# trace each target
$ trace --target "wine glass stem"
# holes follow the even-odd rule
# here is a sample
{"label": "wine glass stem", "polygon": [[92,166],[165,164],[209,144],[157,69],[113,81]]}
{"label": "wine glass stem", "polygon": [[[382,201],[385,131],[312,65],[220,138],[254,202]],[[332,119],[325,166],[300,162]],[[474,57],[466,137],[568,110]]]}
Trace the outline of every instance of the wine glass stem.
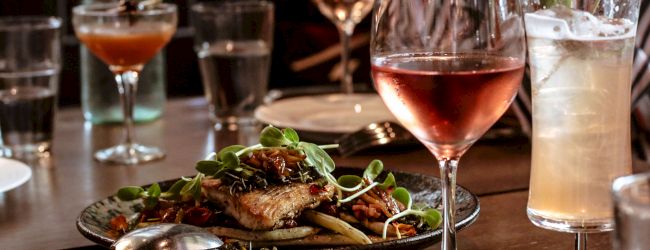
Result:
{"label": "wine glass stem", "polygon": [[353,32],[353,28],[347,27],[343,25],[339,25],[338,28],[342,49],[341,52],[341,66],[342,70],[341,87],[341,91],[346,94],[351,94],[354,92],[351,72],[349,70],[349,65],[348,65],[350,53],[350,38]]}
{"label": "wine glass stem", "polygon": [[575,249],[578,250],[586,250],[587,248],[587,233],[576,233],[575,242]]}
{"label": "wine glass stem", "polygon": [[133,113],[138,80],[139,78],[139,72],[135,71],[125,71],[120,73],[116,73],[115,77],[117,84],[124,117],[123,121],[124,131],[124,143],[130,146],[133,142],[134,133],[133,126]]}
{"label": "wine glass stem", "polygon": [[439,161],[439,165],[442,184],[443,221],[443,231],[441,249],[446,250],[456,249],[456,245],[455,214],[455,202],[456,180],[456,174],[458,163],[458,159],[444,159]]}

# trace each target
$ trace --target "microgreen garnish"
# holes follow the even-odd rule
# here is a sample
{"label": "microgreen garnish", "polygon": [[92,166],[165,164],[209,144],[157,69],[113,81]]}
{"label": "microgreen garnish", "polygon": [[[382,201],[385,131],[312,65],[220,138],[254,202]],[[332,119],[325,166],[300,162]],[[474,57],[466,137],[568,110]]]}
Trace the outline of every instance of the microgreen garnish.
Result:
{"label": "microgreen garnish", "polygon": [[382,184],[377,185],[384,190],[388,190],[388,189],[396,186],[396,183],[394,175],[391,173],[389,173]]}
{"label": "microgreen garnish", "polygon": [[[338,185],[330,173],[334,170],[335,166],[334,162],[331,158],[324,150],[325,149],[338,147],[338,145],[318,145],[301,141],[296,131],[290,128],[281,129],[271,126],[267,126],[261,131],[260,138],[260,144],[247,147],[240,145],[234,145],[223,148],[217,153],[212,153],[204,160],[197,163],[196,168],[200,173],[217,178],[225,177],[231,179],[233,184],[239,185],[245,190],[250,188],[250,182],[262,187],[267,186],[265,172],[259,169],[251,167],[241,162],[240,157],[245,157],[257,150],[284,148],[291,150],[299,150],[305,157],[304,162],[331,183]],[[291,177],[305,182],[312,179],[305,175],[309,171],[301,166],[296,177]]]}
{"label": "microgreen garnish", "polygon": [[146,192],[142,187],[136,186],[128,186],[122,188],[118,190],[117,195],[118,198],[125,201],[136,200],[134,199],[142,198],[145,192]]}
{"label": "microgreen garnish", "polygon": [[338,184],[347,188],[352,188],[358,185],[363,181],[361,177],[354,175],[341,175],[337,180]]}
{"label": "microgreen garnish", "polygon": [[230,145],[232,146],[228,146],[220,150],[217,154],[217,158],[221,160],[222,160],[225,154],[229,152],[236,153],[246,148],[245,146],[241,145]]}
{"label": "microgreen garnish", "polygon": [[443,220],[440,213],[438,210],[430,208],[426,208],[423,210],[418,209],[413,207],[412,199],[410,193],[404,187],[398,187],[393,190],[392,195],[393,198],[406,206],[406,210],[403,211],[387,219],[384,224],[382,237],[385,239],[386,237],[388,227],[391,222],[405,216],[414,215],[420,217],[429,227],[433,228],[437,228]]}
{"label": "microgreen garnish", "polygon": [[127,201],[133,200],[141,198],[144,202],[145,208],[152,208],[156,206],[158,200],[161,196],[161,191],[160,187],[156,182],[145,190],[141,187],[135,186],[129,186],[119,189],[117,193],[117,197],[122,200]]}
{"label": "microgreen garnish", "polygon": [[185,184],[181,189],[179,193],[182,196],[190,196],[194,198],[195,200],[199,200],[200,199],[201,191],[201,180],[203,179],[204,175],[203,173],[198,173],[193,179]]}
{"label": "microgreen garnish", "polygon": [[437,228],[442,220],[439,210],[424,207],[424,208],[413,207],[412,200],[410,193],[404,187],[395,187],[397,186],[394,175],[392,173],[388,173],[382,184],[374,181],[381,173],[383,170],[383,163],[378,160],[373,160],[364,171],[363,178],[355,175],[343,175],[338,178],[338,184],[347,188],[355,188],[364,185],[364,182],[371,183],[362,189],[347,197],[338,201],[340,203],[344,203],[352,201],[370,190],[376,186],[378,186],[383,190],[387,191],[393,188],[392,193],[393,198],[406,206],[406,210],[392,216],[385,221],[383,231],[383,238],[386,238],[387,228],[391,222],[400,218],[410,215],[418,216],[422,221],[432,228]]}
{"label": "microgreen garnish", "polygon": [[343,179],[339,178],[339,182],[345,181],[348,186],[354,182],[358,183],[356,187],[362,187],[364,183],[363,179],[370,183],[369,185],[357,192],[349,196],[344,199],[339,200],[340,203],[345,203],[351,201],[367,192],[376,186],[381,184],[377,182],[373,182],[375,178],[379,176],[383,170],[383,163],[378,160],[373,160],[364,171],[362,179],[361,177],[341,176],[345,178]]}
{"label": "microgreen garnish", "polygon": [[145,208],[153,208],[157,205],[161,192],[160,186],[156,183],[154,183],[148,188],[146,192],[148,196],[149,197],[144,198],[144,202]]}
{"label": "microgreen garnish", "polygon": [[383,170],[383,164],[381,161],[374,159],[368,166],[365,170],[362,176],[370,181],[373,181]]}
{"label": "microgreen garnish", "polygon": [[158,183],[154,183],[145,190],[141,187],[135,186],[130,186],[124,187],[118,190],[117,195],[118,198],[125,201],[129,201],[137,199],[142,199],[146,209],[151,209],[157,205],[159,198],[172,199],[178,199],[182,197],[191,197],[196,200],[200,200],[201,190],[201,181],[204,176],[201,172],[194,177],[190,179],[183,177],[174,183],[166,192],[162,192]]}
{"label": "microgreen garnish", "polygon": [[296,131],[290,128],[286,128],[281,130],[275,127],[271,126],[266,126],[262,131],[260,135],[260,144],[265,147],[278,147],[285,146],[290,149],[294,149],[298,147],[301,142],[298,135]]}
{"label": "microgreen garnish", "polygon": [[181,178],[172,185],[167,191],[162,193],[161,196],[162,198],[173,199],[178,199],[180,196],[180,192],[183,187],[190,181],[185,178]]}
{"label": "microgreen garnish", "polygon": [[294,142],[287,137],[285,135],[281,130],[275,127],[271,126],[266,126],[262,131],[260,135],[260,145],[267,147],[275,147],[292,145]]}
{"label": "microgreen garnish", "polygon": [[285,138],[293,143],[298,143],[299,141],[299,137],[296,131],[290,128],[286,128],[283,130],[283,134]]}

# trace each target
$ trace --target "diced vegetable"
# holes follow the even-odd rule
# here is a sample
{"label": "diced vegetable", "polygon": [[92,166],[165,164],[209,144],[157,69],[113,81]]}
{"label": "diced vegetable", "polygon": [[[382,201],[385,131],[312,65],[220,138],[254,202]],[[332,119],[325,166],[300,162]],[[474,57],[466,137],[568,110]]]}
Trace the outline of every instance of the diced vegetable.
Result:
{"label": "diced vegetable", "polygon": [[126,232],[129,226],[125,216],[121,215],[118,215],[110,220],[110,223],[111,229],[122,232]]}

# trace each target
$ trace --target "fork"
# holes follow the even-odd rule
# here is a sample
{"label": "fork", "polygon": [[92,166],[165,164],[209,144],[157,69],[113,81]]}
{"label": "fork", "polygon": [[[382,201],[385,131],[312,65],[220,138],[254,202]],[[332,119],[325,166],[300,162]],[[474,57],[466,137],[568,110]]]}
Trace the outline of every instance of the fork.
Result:
{"label": "fork", "polygon": [[339,144],[338,151],[342,156],[349,156],[372,147],[385,146],[385,145],[396,146],[403,146],[419,144],[419,143],[413,135],[398,123],[387,121],[382,121],[380,122],[373,122],[354,132],[342,136],[335,141]]}

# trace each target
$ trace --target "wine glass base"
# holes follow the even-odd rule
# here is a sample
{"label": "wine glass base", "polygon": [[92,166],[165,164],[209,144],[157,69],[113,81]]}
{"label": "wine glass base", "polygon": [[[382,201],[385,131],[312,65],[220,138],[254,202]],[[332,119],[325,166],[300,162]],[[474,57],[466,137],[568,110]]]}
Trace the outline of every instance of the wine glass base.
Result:
{"label": "wine glass base", "polygon": [[529,209],[528,208],[527,213],[529,219],[534,225],[545,229],[562,232],[573,233],[594,233],[612,231],[613,229],[613,223],[612,219],[588,220],[581,220],[577,219],[573,220],[567,219],[556,219],[548,218],[548,216],[544,216],[533,210]]}
{"label": "wine glass base", "polygon": [[163,151],[155,147],[151,147],[133,143],[134,144],[121,144],[108,148],[97,151],[94,155],[94,158],[98,161],[104,163],[131,165],[153,161],[161,159],[165,157],[165,155]]}

